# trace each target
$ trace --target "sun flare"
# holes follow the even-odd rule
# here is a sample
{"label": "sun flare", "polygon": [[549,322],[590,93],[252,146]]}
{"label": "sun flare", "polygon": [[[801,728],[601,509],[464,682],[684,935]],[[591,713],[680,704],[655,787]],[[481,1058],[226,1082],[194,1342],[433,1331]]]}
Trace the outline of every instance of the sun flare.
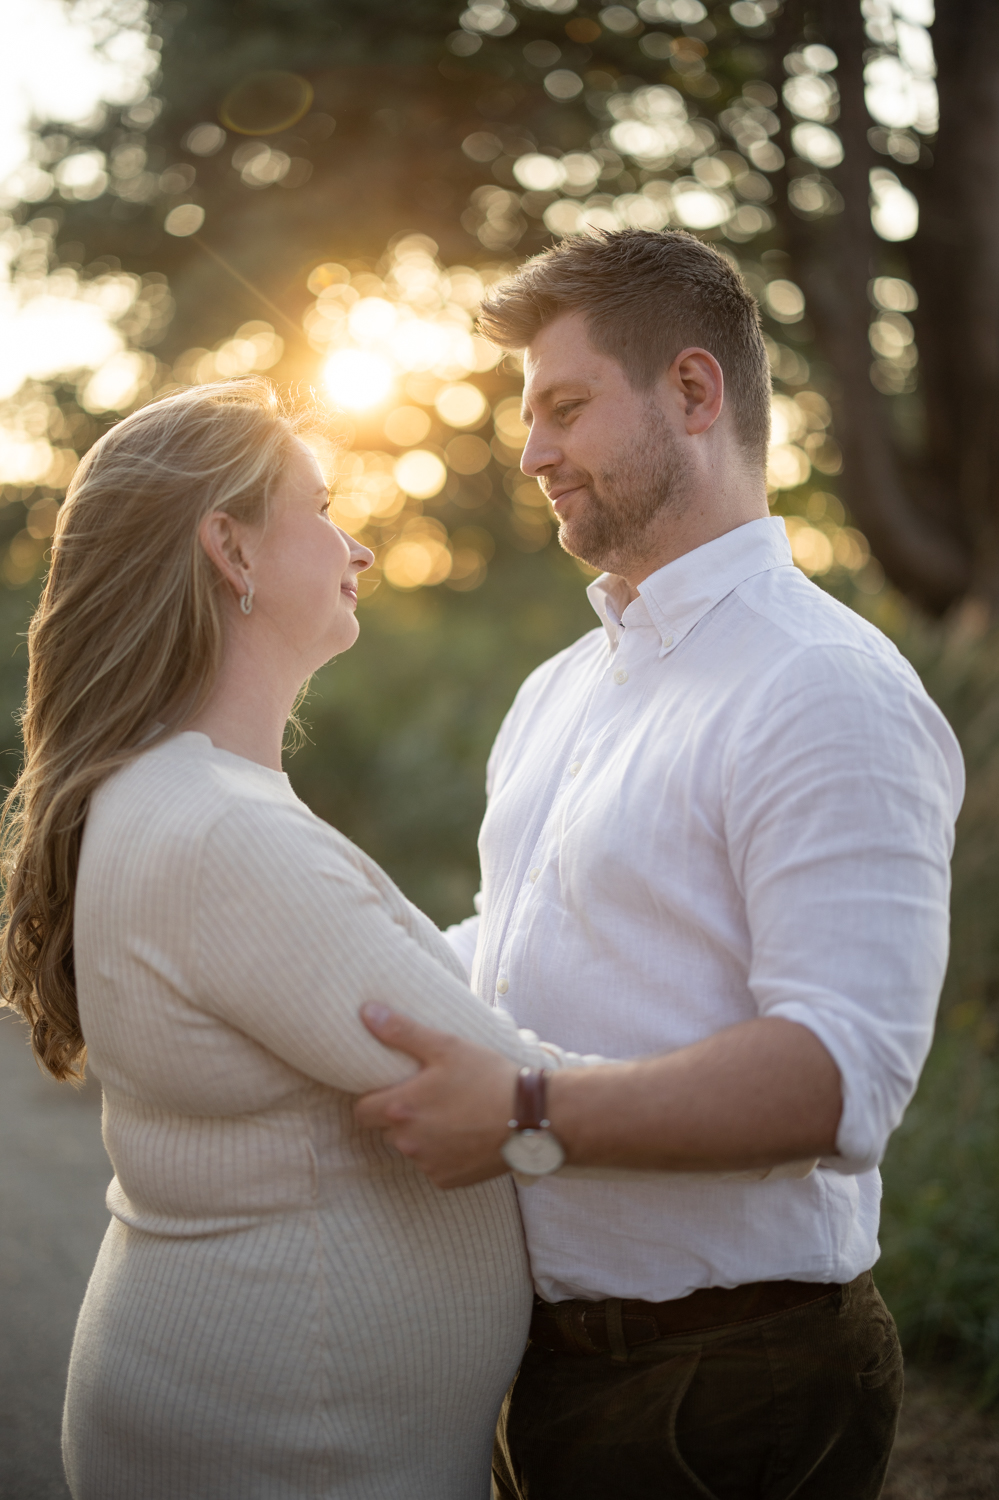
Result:
{"label": "sun flare", "polygon": [[323,365],[323,379],[329,394],[337,404],[354,411],[361,411],[378,406],[390,396],[394,383],[394,372],[389,362],[378,354],[362,349],[343,348],[332,354]]}

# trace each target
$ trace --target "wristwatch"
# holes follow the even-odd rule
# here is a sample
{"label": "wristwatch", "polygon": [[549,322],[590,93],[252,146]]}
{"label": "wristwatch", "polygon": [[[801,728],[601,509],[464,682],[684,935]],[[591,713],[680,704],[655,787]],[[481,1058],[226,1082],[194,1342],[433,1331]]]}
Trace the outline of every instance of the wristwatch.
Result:
{"label": "wristwatch", "polygon": [[547,1070],[523,1067],[517,1077],[514,1106],[514,1117],[509,1122],[511,1134],[501,1148],[501,1154],[514,1173],[532,1180],[556,1171],[565,1162],[565,1152],[560,1142],[551,1130],[545,1106]]}

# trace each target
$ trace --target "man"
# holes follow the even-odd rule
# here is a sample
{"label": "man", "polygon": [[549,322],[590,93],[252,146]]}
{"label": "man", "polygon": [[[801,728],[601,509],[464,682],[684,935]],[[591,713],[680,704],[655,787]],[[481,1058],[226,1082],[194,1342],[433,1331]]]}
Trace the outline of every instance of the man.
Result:
{"label": "man", "polygon": [[[518,1081],[506,1060],[376,1010],[365,1018],[379,1037],[425,1063],[411,1082],[362,1100],[357,1110],[444,1187],[477,1181],[513,1166],[538,1175],[520,1198],[538,1296],[529,1347],[501,1423],[495,1475],[500,1496],[542,1500],[707,1496],[866,1500],[880,1492],[901,1395],[901,1360],[894,1326],[869,1276],[877,1255],[879,1159],[912,1094],[928,1048],[947,952],[949,856],[964,781],[957,743],[910,668],[875,629],[830,598],[794,569],[782,521],[769,517],[764,478],[771,382],[755,306],[724,259],[688,234],[630,232],[568,241],[530,262],[483,306],[482,326],[501,345],[525,349],[525,468],[549,493],[566,550],[605,572],[588,590],[601,625],[528,678],[500,732],[489,765],[489,804],[481,835],[482,915],[454,931],[456,945],[474,946],[473,986],[523,1025],[575,1052],[641,1060],[564,1071]],[[661,1178],[574,1180],[578,1167],[660,1170]],[[766,1167],[812,1157],[817,1169],[767,1175]]]}

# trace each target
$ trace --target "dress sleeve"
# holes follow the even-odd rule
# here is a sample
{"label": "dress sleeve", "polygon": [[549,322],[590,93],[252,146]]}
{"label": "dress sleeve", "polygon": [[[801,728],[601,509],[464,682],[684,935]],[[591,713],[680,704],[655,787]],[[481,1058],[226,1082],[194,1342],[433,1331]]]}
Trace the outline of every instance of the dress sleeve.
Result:
{"label": "dress sleeve", "polygon": [[726,831],[733,877],[745,900],[752,947],[749,982],[760,1016],[788,1018],[809,1028],[826,1047],[840,1070],[844,1100],[835,1156],[823,1163],[843,1173],[861,1172],[877,1164],[912,1095],[929,1046],[948,953],[949,863],[964,780],[959,749],[947,724],[906,664],[882,660],[849,647],[808,648],[783,668],[778,679],[762,685],[750,713],[731,740],[725,794]]}
{"label": "dress sleeve", "polygon": [[521,1065],[556,1067],[583,1060],[518,1032],[510,1016],[488,1007],[391,917],[372,883],[346,858],[333,832],[303,809],[273,804],[238,804],[220,817],[207,840],[199,873],[199,925],[194,956],[200,1002],[206,1011],[249,1036],[297,1070],[335,1088],[356,1093],[396,1083],[416,1071],[414,1060],[383,1047],[365,1028],[358,1013],[365,1002],[378,1001],[422,1023],[494,1049]]}

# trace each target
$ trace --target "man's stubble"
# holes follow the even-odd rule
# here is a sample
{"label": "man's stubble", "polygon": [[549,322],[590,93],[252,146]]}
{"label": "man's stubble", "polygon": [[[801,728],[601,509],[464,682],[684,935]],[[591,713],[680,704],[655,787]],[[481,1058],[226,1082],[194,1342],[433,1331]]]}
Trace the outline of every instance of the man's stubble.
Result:
{"label": "man's stubble", "polygon": [[688,505],[690,490],[690,465],[663,413],[654,403],[648,403],[642,439],[623,448],[608,465],[584,484],[589,496],[581,513],[560,523],[559,544],[573,557],[609,573],[628,574],[655,551],[665,523],[682,515]]}

